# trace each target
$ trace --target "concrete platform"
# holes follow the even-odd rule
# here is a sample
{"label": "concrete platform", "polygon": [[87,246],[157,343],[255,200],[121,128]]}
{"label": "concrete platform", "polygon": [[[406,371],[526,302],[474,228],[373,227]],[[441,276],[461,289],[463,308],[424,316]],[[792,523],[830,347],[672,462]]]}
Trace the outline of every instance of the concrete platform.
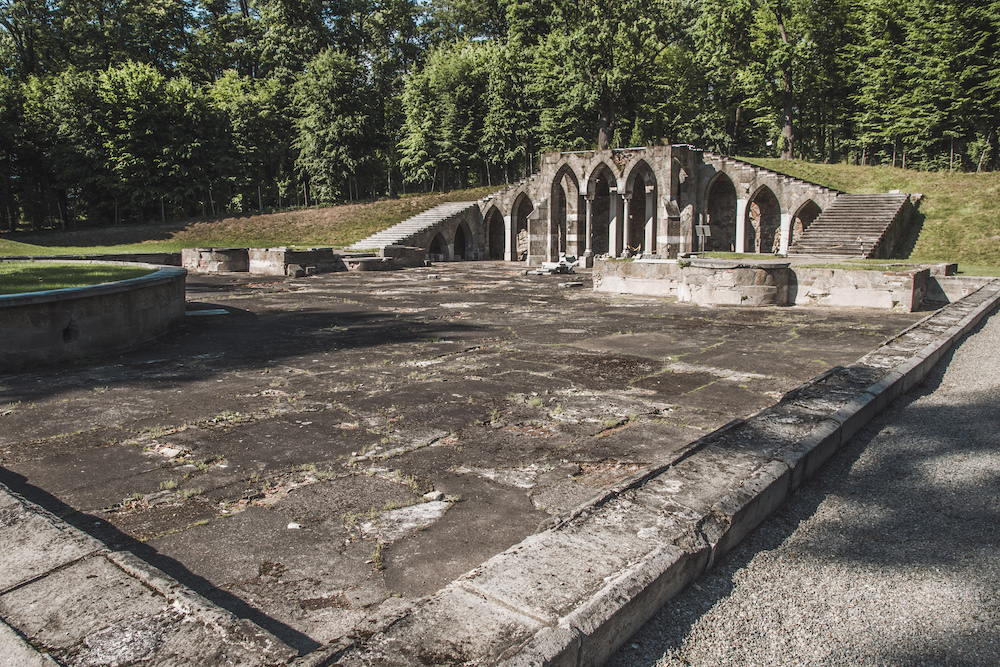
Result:
{"label": "concrete platform", "polygon": [[[247,649],[260,664],[598,664],[655,610],[743,537],[875,413],[915,382],[953,340],[996,304],[995,283],[929,316],[859,311],[702,309],[643,297],[614,297],[558,287],[559,277],[521,276],[515,266],[476,262],[389,273],[343,273],[296,279],[199,278],[189,285],[189,307],[230,313],[196,318],[149,350],[51,371],[0,377],[0,449],[7,492],[0,527],[28,546],[7,550],[1,571],[22,573],[0,587],[1,640],[14,651],[67,664],[96,664],[106,646],[146,647],[149,664],[231,664]],[[152,638],[100,643],[121,628],[157,627]],[[188,648],[173,644],[180,628],[193,631]],[[51,634],[42,616],[68,629],[64,637]],[[121,618],[160,619],[128,625]],[[74,591],[65,599],[44,591]]]}

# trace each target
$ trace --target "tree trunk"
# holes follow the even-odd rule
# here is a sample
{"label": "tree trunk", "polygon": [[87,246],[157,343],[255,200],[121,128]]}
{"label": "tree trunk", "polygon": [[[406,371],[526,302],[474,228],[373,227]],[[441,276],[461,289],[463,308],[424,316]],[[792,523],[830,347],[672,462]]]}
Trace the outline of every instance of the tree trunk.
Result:
{"label": "tree trunk", "polygon": [[600,102],[598,116],[599,129],[598,138],[598,150],[606,150],[610,148],[613,137],[614,127],[614,109],[613,102],[609,99],[604,98]]}

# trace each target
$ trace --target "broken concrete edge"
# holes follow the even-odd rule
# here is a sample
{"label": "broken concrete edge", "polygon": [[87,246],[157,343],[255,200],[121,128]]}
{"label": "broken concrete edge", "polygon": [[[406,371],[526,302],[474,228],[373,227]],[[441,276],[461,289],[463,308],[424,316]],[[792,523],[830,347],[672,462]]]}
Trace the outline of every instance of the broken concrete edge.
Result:
{"label": "broken concrete edge", "polygon": [[46,667],[58,665],[50,656],[39,652],[33,647],[14,629],[0,619],[0,653],[2,657],[3,664],[14,665],[21,667]]}
{"label": "broken concrete edge", "polygon": [[[466,637],[492,637],[475,641],[475,646],[494,650],[472,656],[476,663],[510,667],[524,665],[599,666],[647,620],[779,508],[783,502],[874,417],[921,380],[948,350],[1000,304],[1000,283],[994,282],[985,292],[977,290],[979,302],[928,343],[846,400],[837,400],[851,379],[829,392],[839,408],[811,423],[809,432],[782,445],[780,435],[769,443],[764,421],[758,425],[763,442],[747,448],[739,441],[740,430],[812,387],[846,369],[832,369],[785,395],[780,403],[745,420],[737,420],[691,444],[673,460],[642,471],[566,515],[552,518],[541,531],[494,557],[429,598],[415,601],[408,612],[371,639],[360,641],[335,664],[421,664],[419,654],[434,655],[440,646],[460,646]],[[537,541],[556,545],[570,539],[571,523],[596,543],[606,538],[607,525],[594,523],[603,506],[631,503],[625,496],[649,495],[646,484],[673,476],[659,489],[663,520],[675,521],[667,539],[640,558],[606,575],[603,586],[589,592],[567,613],[559,614],[565,596],[545,600],[559,574],[572,586],[574,574],[581,578],[584,565],[601,566],[594,558],[583,563],[557,558],[551,565],[538,562]],[[428,621],[458,595],[478,597],[486,615],[503,614],[514,617],[519,634],[472,618],[472,626],[443,633]],[[711,482],[714,464],[730,455],[745,460],[722,475],[726,488],[699,487],[698,482]],[[677,490],[693,479],[702,499],[676,501],[670,497],[672,482]],[[510,591],[528,591],[539,599],[529,603],[510,596]],[[621,539],[641,543],[628,527],[617,526]],[[952,304],[960,313],[974,300]],[[853,365],[868,373],[876,369],[861,362]],[[520,581],[496,583],[503,576]],[[933,315],[920,321],[927,324]]]}
{"label": "broken concrete edge", "polygon": [[[198,622],[216,639],[241,648],[251,653],[268,654],[274,658],[271,665],[289,664],[297,653],[266,630],[246,619],[242,619],[211,602],[171,577],[129,552],[109,549],[105,544],[83,531],[73,527],[61,518],[0,483],[0,496],[6,496],[6,503],[19,505],[23,511],[62,533],[75,547],[71,552],[52,561],[42,570],[20,578],[0,591],[0,597],[42,581],[55,574],[94,559],[105,560],[144,588],[163,598],[163,606],[183,618],[183,623]],[[17,630],[0,618],[0,656],[27,656],[11,664],[40,665],[59,664]]]}

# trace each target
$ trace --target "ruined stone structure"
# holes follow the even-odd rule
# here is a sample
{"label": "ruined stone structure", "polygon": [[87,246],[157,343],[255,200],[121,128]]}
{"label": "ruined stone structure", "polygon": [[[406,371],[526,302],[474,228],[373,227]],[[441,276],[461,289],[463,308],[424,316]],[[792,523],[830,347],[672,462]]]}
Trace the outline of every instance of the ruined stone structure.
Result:
{"label": "ruined stone structure", "polygon": [[542,155],[539,172],[480,201],[443,204],[350,246],[351,251],[378,251],[387,257],[404,250],[418,251],[430,260],[477,259],[524,261],[532,265],[555,261],[563,254],[582,258],[588,267],[595,256],[619,257],[639,255],[670,259],[684,253],[709,251],[830,256],[889,257],[904,233],[913,211],[909,194],[852,195],[686,145],[552,153]]}
{"label": "ruined stone structure", "polygon": [[484,257],[511,261],[524,260],[531,264],[554,260],[562,253],[575,256],[653,254],[665,258],[692,251],[787,252],[788,246],[840,193],[834,190],[685,145],[544,154],[538,174],[480,203],[483,220]]}

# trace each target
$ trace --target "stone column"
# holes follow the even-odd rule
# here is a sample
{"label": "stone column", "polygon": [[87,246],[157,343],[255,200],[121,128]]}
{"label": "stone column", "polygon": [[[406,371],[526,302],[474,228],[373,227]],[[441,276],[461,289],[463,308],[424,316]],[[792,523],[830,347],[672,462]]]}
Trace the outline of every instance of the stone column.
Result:
{"label": "stone column", "polygon": [[746,216],[749,199],[737,198],[736,225],[736,233],[735,252],[741,253],[748,251],[745,249],[746,237]]}
{"label": "stone column", "polygon": [[647,185],[645,188],[645,210],[646,218],[644,228],[644,252],[651,253],[656,253],[658,249],[656,245],[655,205],[656,205],[654,193],[655,186]]}
{"label": "stone column", "polygon": [[781,219],[779,231],[780,235],[780,241],[779,254],[783,255],[787,255],[790,243],[789,242],[791,231],[792,215],[788,213],[781,213]]}
{"label": "stone column", "polygon": [[551,261],[556,261],[557,257],[553,254],[557,252],[558,244],[554,242],[553,216],[552,218],[551,214],[548,218],[546,227],[547,231],[546,248],[546,257],[544,261],[553,262]]}
{"label": "stone column", "polygon": [[512,230],[513,224],[513,220],[511,215],[504,216],[505,239],[504,260],[509,262],[516,260],[516,239]]}
{"label": "stone column", "polygon": [[618,258],[621,254],[621,250],[619,226],[619,220],[622,197],[616,190],[609,192],[609,256]]}
{"label": "stone column", "polygon": [[585,200],[585,236],[585,257],[593,257],[593,252],[592,245],[593,231],[592,227],[593,223],[593,198],[588,196]]}
{"label": "stone column", "polygon": [[628,251],[628,247],[630,239],[630,198],[626,195],[622,197],[623,211],[623,231],[622,256],[626,255]]}

